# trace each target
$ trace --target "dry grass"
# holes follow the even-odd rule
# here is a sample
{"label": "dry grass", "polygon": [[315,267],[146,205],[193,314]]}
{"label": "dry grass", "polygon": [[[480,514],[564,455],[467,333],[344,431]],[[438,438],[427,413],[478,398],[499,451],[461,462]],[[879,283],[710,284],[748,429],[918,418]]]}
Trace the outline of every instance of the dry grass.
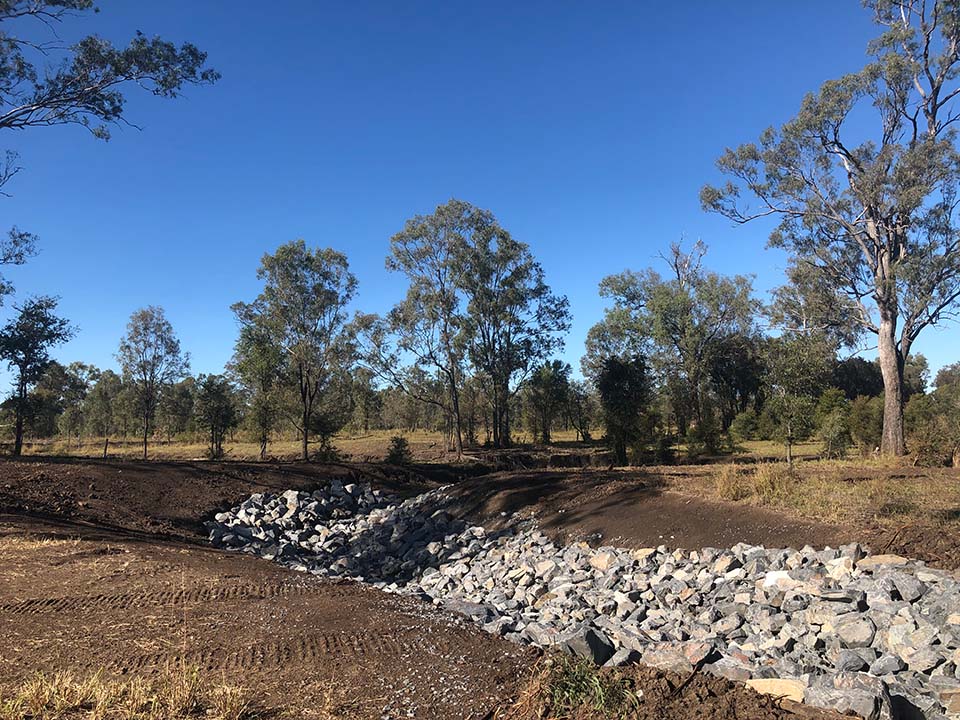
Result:
{"label": "dry grass", "polygon": [[196,718],[211,720],[253,720],[264,716],[262,711],[255,707],[248,692],[242,688],[214,680],[201,674],[199,670],[178,665],[166,669],[155,678],[122,680],[113,679],[101,672],[84,677],[77,677],[65,671],[50,675],[40,674],[25,682],[9,695],[0,695],[0,720],[139,720],[185,720]]}
{"label": "dry grass", "polygon": [[739,465],[730,463],[717,466],[713,473],[714,487],[717,495],[722,499],[732,501],[742,500],[750,496],[750,488],[745,479],[745,474]]}
{"label": "dry grass", "polygon": [[[401,435],[408,439],[415,459],[419,461],[442,460],[447,456],[443,434],[425,431],[409,432],[385,430],[361,434],[342,434],[335,437],[333,443],[337,452],[345,457],[365,461],[380,461],[386,456],[392,436]],[[24,445],[24,454],[36,456],[70,456],[96,459],[102,457],[103,439],[87,438],[79,447],[76,440],[69,442],[60,439],[29,442]],[[207,459],[208,446],[205,442],[171,441],[156,440],[148,443],[148,456],[153,460],[193,461]],[[259,460],[259,444],[238,438],[224,443],[225,460],[250,461]],[[108,451],[109,458],[136,459],[142,458],[142,443],[134,438],[120,439],[111,439]],[[268,455],[271,459],[294,460],[300,458],[301,446],[297,439],[278,439],[268,445]],[[311,451],[316,450],[316,445],[311,444]]]}
{"label": "dry grass", "polygon": [[840,460],[815,460],[798,462],[792,472],[784,462],[768,462],[719,465],[699,473],[666,474],[669,487],[680,492],[701,496],[705,494],[724,500],[766,506],[813,519],[836,523],[866,523],[895,526],[911,523],[948,528],[955,531],[960,528],[960,468],[915,468],[901,460],[865,458]]}
{"label": "dry grass", "polygon": [[716,495],[722,499],[732,501],[752,500],[755,504],[766,505],[778,505],[789,501],[796,484],[796,476],[787,466],[774,463],[759,463],[749,468],[730,463],[717,466],[712,474]]}

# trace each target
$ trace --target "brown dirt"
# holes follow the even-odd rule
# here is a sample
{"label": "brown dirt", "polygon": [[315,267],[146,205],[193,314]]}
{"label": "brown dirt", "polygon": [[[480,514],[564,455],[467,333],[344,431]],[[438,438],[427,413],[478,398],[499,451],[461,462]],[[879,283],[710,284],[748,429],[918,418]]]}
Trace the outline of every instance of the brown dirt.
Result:
{"label": "brown dirt", "polygon": [[332,583],[289,571],[254,558],[169,543],[124,539],[111,533],[77,532],[77,527],[4,519],[0,525],[0,552],[5,560],[0,575],[0,634],[5,640],[0,658],[0,686],[9,689],[35,672],[67,669],[81,674],[104,669],[115,674],[152,673],[178,662],[255,689],[267,705],[296,711],[295,717],[324,717],[324,711],[360,717],[401,716],[409,710],[424,718],[478,718],[511,693],[535,653],[495,639],[454,616],[439,613],[426,603],[387,595],[355,583]]}
{"label": "brown dirt", "polygon": [[777,547],[790,547],[835,545],[855,541],[856,533],[853,529],[791,518],[775,511],[697,498],[665,489],[658,473],[639,470],[582,470],[573,471],[542,470],[500,473],[468,480],[453,487],[452,492],[460,498],[459,507],[463,513],[476,517],[488,525],[495,525],[514,513],[536,518],[542,528],[570,541],[585,540],[592,543],[637,547],[666,546],[689,548],[729,546],[741,542]]}
{"label": "brown dirt", "polygon": [[[122,675],[152,673],[173,662],[184,662],[255,689],[268,704],[296,717],[356,717],[485,718],[498,706],[506,707],[528,678],[538,653],[493,637],[418,600],[388,595],[354,583],[335,583],[292,572],[255,558],[213,550],[205,545],[201,520],[257,491],[314,487],[332,476],[367,479],[396,493],[411,494],[437,483],[420,476],[372,466],[182,462],[37,461],[0,462],[0,638],[0,691],[11,688],[37,670],[106,671]],[[583,471],[506,472],[457,484],[464,513],[492,520],[514,510],[537,514],[546,528],[571,537],[602,535],[602,541],[628,544],[721,545],[742,540],[772,544],[837,541],[844,536],[840,529],[789,521],[778,515],[690,500],[661,490],[642,474]],[[648,671],[642,686],[651,706],[668,708],[671,718],[728,717],[786,718],[792,713],[775,707],[768,715],[751,715],[759,700],[752,691],[714,679],[697,679],[679,692],[659,673]]]}
{"label": "brown dirt", "polygon": [[[815,720],[840,720],[843,716],[799,704],[787,699],[759,694],[740,688],[732,692],[730,682],[702,673],[695,673],[686,677],[642,666],[635,665],[622,668],[600,670],[600,675],[642,696],[640,704],[627,703],[627,709],[621,708],[617,717],[623,720],[720,720],[781,720],[785,718]],[[515,702],[495,717],[499,720],[538,720],[545,717],[569,720],[607,720],[612,714],[585,705],[572,712],[555,706],[552,690],[553,673],[550,667],[539,668]],[[548,666],[554,661],[547,656],[539,665]]]}

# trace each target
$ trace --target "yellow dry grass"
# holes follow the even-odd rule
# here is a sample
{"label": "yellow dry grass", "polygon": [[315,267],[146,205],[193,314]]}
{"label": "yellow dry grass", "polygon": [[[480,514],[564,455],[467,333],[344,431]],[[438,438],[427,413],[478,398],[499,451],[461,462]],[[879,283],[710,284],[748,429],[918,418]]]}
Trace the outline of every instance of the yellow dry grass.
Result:
{"label": "yellow dry grass", "polygon": [[155,678],[114,679],[101,671],[81,678],[68,672],[36,675],[8,694],[0,694],[0,720],[139,720],[185,720],[196,718],[211,720],[253,720],[262,716],[262,712],[254,704],[248,691],[201,674],[197,669],[176,665],[167,668]]}
{"label": "yellow dry grass", "polygon": [[837,523],[866,522],[892,526],[912,522],[960,529],[960,470],[953,468],[928,469],[911,467],[902,461],[877,458],[857,458],[841,460],[810,460],[796,463],[792,472],[784,462],[727,463],[697,472],[664,474],[668,487],[683,493],[712,496],[724,500],[771,507],[814,519]]}

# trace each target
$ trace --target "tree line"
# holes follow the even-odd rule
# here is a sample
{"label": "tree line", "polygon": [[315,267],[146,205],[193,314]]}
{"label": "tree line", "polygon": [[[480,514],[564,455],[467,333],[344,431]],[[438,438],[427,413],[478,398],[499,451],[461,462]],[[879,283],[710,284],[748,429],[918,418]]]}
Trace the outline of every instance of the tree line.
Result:
{"label": "tree line", "polygon": [[[120,373],[75,362],[65,366],[50,360],[47,349],[71,337],[72,330],[49,299],[27,303],[0,333],[0,350],[15,369],[15,391],[1,407],[14,429],[14,455],[21,451],[24,431],[35,437],[60,436],[72,444],[98,437],[107,456],[109,437],[139,436],[146,459],[151,438],[207,437],[211,458],[223,456],[225,438],[238,432],[258,443],[263,458],[275,438],[299,437],[301,458],[331,456],[334,436],[344,428],[440,431],[457,457],[469,446],[508,447],[520,427],[537,443],[549,444],[557,429],[572,431],[577,441],[590,441],[601,431],[619,463],[670,461],[681,444],[690,455],[723,453],[745,440],[767,439],[782,443],[791,462],[795,444],[816,437],[823,441],[825,456],[841,457],[853,446],[866,454],[879,452],[883,434],[885,381],[880,362],[842,353],[850,331],[842,324],[799,326],[797,312],[808,308],[790,284],[774,292],[768,305],[756,300],[750,277],[721,275],[705,268],[706,246],[699,242],[687,251],[676,243],[662,257],[661,267],[610,275],[599,286],[610,302],[603,319],[589,331],[578,381],[570,365],[555,357],[571,321],[566,298],[552,293],[528,246],[510,237],[491,214],[454,199],[427,216],[415,216],[391,239],[387,267],[409,277],[408,293],[384,316],[348,312],[358,286],[344,254],[293,241],[264,256],[257,271],[263,289],[254,299],[233,304],[239,330],[232,360],[221,374],[189,376],[189,359],[160,307],[136,310],[116,351]],[[903,372],[907,436],[919,462],[954,463],[960,454],[960,363],[939,371],[930,390],[925,358],[914,354]]]}

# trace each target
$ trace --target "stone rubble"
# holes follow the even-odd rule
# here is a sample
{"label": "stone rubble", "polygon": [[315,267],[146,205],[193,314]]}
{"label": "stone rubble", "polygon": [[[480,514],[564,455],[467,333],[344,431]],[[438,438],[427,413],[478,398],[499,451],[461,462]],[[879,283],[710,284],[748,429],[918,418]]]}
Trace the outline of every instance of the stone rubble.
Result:
{"label": "stone rubble", "polygon": [[368,487],[336,481],[313,494],[291,490],[277,495],[256,494],[208,524],[212,544],[271,559],[298,570],[329,577],[358,579],[386,591],[425,595],[436,604],[469,617],[486,630],[510,640],[563,651],[609,665],[637,662],[682,673],[697,668],[820,707],[859,714],[868,720],[916,717],[960,719],[960,581],[954,574],[928,568],[921,562],[890,555],[868,555],[856,544],[834,549],[768,549],[744,544],[695,550],[592,548],[583,543],[560,547],[531,525],[520,523],[496,534],[452,517],[443,488],[400,502]]}

